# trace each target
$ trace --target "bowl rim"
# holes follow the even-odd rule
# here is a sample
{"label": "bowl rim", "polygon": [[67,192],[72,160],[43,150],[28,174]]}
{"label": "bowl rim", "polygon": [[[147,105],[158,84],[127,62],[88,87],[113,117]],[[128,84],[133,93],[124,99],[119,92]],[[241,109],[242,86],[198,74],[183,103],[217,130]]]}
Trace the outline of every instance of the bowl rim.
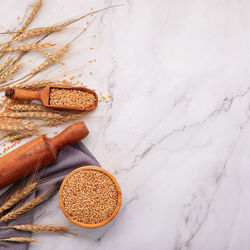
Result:
{"label": "bowl rim", "polygon": [[[122,196],[121,189],[119,184],[113,175],[106,170],[101,167],[97,166],[83,166],[74,170],[67,175],[63,181],[60,188],[59,193],[59,200],[60,206],[65,216],[73,223],[81,227],[90,228],[95,228],[100,227],[106,224],[112,220],[117,214],[121,206]],[[115,209],[111,216],[109,217],[105,220],[99,223],[93,224],[88,224],[80,222],[74,219],[66,212],[63,202],[62,197],[62,193],[65,185],[68,180],[72,175],[81,170],[94,170],[99,171],[105,174],[111,178],[117,189],[118,197],[117,204]]]}

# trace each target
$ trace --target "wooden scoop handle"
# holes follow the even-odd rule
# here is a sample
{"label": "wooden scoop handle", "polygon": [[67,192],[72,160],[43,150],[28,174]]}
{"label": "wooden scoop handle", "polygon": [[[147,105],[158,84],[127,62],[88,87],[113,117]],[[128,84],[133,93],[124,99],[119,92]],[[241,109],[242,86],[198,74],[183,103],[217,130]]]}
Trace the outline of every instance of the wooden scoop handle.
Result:
{"label": "wooden scoop handle", "polygon": [[54,148],[57,150],[58,150],[67,145],[69,145],[81,140],[82,139],[88,135],[89,131],[84,122],[76,122],[64,130],[59,134],[56,136],[52,138],[49,138],[49,144]]}
{"label": "wooden scoop handle", "polygon": [[41,91],[33,91],[21,89],[15,88],[10,88],[12,89],[7,89],[5,92],[6,97],[13,99],[24,100],[37,100],[41,101]]}

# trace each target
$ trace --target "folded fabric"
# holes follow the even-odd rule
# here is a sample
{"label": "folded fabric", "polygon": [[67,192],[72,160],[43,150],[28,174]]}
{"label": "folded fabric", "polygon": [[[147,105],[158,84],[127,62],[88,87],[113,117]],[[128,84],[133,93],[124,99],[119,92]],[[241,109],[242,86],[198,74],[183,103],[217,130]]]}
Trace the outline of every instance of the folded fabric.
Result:
{"label": "folded fabric", "polygon": [[[94,166],[100,166],[100,165],[95,158],[81,142],[79,142],[65,147],[58,152],[58,159],[54,162],[46,167],[41,169],[38,173],[39,179],[44,181],[40,184],[39,184],[36,192],[31,194],[27,199],[27,201],[32,199],[39,195],[45,191],[52,187],[59,189],[61,183],[68,174],[75,169],[81,166],[93,165]],[[29,212],[12,221],[4,223],[0,223],[0,226],[7,226],[25,224],[33,224],[33,219],[34,209]],[[31,232],[26,232],[18,231],[14,229],[0,229],[0,238],[19,237],[31,237]],[[27,250],[30,244],[26,243],[0,242],[0,249],[21,250]],[[4,193],[0,197],[0,205],[2,204],[8,194],[19,186],[21,182],[18,182],[13,185]]]}

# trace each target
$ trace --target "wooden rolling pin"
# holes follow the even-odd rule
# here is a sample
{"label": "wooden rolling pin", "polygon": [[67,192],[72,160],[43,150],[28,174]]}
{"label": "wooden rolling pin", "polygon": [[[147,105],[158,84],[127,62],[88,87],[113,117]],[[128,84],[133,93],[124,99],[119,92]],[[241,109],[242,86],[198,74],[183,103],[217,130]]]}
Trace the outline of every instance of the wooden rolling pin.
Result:
{"label": "wooden rolling pin", "polygon": [[84,122],[76,122],[67,128],[59,134],[53,138],[49,138],[44,135],[42,135],[32,140],[11,152],[0,158],[0,189],[5,187],[24,177],[37,169],[41,168],[57,159],[57,151],[63,147],[79,141],[88,135],[89,132]]}

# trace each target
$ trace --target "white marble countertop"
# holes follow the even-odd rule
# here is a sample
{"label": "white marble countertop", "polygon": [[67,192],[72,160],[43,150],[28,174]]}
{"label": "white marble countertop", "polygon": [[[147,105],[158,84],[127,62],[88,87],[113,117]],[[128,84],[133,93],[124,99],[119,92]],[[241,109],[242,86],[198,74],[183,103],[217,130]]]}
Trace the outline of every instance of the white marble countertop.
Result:
{"label": "white marble countertop", "polygon": [[[101,103],[90,119],[86,120],[91,134],[83,141],[100,163],[118,179],[123,192],[123,201],[121,209],[115,220],[102,228],[89,230],[80,228],[70,223],[61,212],[57,196],[36,211],[36,222],[69,225],[79,236],[67,236],[39,234],[35,237],[41,242],[32,244],[30,250],[54,249],[149,250],[182,250],[186,249],[199,250],[250,250],[250,156],[250,32],[249,1],[210,1],[134,0],[118,0],[114,1],[80,0],[44,0],[41,10],[30,27],[51,25],[102,7],[122,3],[124,6],[97,14],[71,26],[62,33],[49,37],[47,41],[57,41],[62,44],[68,41],[84,27],[87,21],[92,22],[86,33],[75,42],[64,59],[66,66],[56,65],[40,74],[38,79],[64,79],[63,75],[67,74],[66,80],[73,75],[83,74],[78,80],[85,82],[89,87],[112,97],[110,103]],[[17,27],[34,2],[33,0],[2,0],[0,12],[0,30]],[[32,54],[24,58],[27,63],[26,67],[30,67],[29,60],[37,57]],[[96,58],[95,64],[88,62]]]}

